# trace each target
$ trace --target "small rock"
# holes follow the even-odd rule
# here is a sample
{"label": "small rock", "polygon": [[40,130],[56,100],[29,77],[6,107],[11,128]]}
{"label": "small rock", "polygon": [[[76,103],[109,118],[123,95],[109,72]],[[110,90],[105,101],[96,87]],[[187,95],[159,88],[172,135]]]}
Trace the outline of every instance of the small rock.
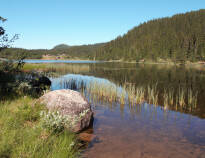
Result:
{"label": "small rock", "polygon": [[90,142],[96,137],[92,134],[86,133],[80,133],[79,135],[79,139],[86,142]]}

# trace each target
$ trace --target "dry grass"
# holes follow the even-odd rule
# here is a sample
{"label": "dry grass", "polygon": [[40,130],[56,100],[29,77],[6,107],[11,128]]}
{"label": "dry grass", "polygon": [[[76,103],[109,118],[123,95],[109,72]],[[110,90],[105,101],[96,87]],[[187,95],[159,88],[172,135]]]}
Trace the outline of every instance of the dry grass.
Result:
{"label": "dry grass", "polygon": [[23,68],[23,70],[28,71],[33,70],[47,72],[57,72],[66,73],[70,72],[68,73],[73,73],[77,74],[83,72],[89,72],[90,70],[90,69],[89,65],[85,64],[73,64],[57,63],[45,63],[47,64],[43,63],[35,64],[26,63]]}
{"label": "dry grass", "polygon": [[161,95],[159,95],[159,89],[158,84],[156,84],[145,86],[136,86],[135,84],[129,83],[125,83],[122,85],[117,85],[111,82],[105,80],[104,82],[95,80],[88,83],[86,83],[82,81],[78,81],[74,79],[70,79],[66,81],[63,81],[64,87],[72,89],[79,90],[83,93],[84,96],[88,96],[94,103],[101,101],[103,102],[107,102],[111,104],[115,102],[119,103],[121,105],[129,104],[132,107],[141,104],[145,102],[149,104],[153,104],[154,106],[158,106],[159,104],[159,97],[161,97],[160,99],[160,103],[162,103],[165,110],[171,109],[175,109],[176,110],[179,108],[185,110],[192,110],[196,109],[197,105],[197,92],[194,93],[190,88],[186,88],[180,87],[176,90],[173,88],[165,88]]}

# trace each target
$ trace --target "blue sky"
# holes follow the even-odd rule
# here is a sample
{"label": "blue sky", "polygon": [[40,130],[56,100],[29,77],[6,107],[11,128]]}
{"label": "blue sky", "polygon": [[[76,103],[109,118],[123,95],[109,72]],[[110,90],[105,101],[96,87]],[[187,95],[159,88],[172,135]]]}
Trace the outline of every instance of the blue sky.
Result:
{"label": "blue sky", "polygon": [[49,49],[58,44],[64,43],[70,45],[93,44],[93,43],[106,42],[116,38],[117,36],[125,34],[129,30],[143,22],[153,19],[163,17],[171,16],[177,13],[183,13],[189,11],[201,9],[205,9],[205,0],[0,0],[0,16],[9,19],[3,25],[10,36],[14,35],[15,33],[20,34],[20,39],[13,44],[14,47],[18,47],[31,49],[42,48],[47,48]]}

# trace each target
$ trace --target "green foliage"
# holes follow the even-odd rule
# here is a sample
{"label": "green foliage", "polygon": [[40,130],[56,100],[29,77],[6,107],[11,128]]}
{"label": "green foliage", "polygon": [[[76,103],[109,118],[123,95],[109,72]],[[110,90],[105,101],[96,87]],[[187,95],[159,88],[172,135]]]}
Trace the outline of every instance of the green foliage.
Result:
{"label": "green foliage", "polygon": [[58,44],[60,45],[56,45],[53,49],[58,50],[62,50],[70,48],[70,46],[65,44]]}
{"label": "green foliage", "polygon": [[12,48],[4,49],[0,54],[0,58],[14,59],[17,57],[15,56],[20,56],[23,54],[25,55],[27,59],[40,59],[44,56],[42,55],[50,55],[58,57],[56,56],[64,55],[65,58],[70,59],[78,58],[87,59],[91,58],[98,48],[104,45],[103,43],[99,43],[101,44],[88,45],[72,46],[62,45],[58,45],[54,47],[55,48],[49,50],[45,49],[27,50],[27,49],[16,48]]}
{"label": "green foliage", "polygon": [[[23,67],[24,63],[23,61],[25,57],[24,56],[22,53],[21,55],[17,56],[14,58],[6,60],[0,60],[0,94],[2,97],[2,94],[5,95],[8,93],[12,92],[15,86],[16,87],[18,84],[15,75],[15,73],[19,72],[22,67]],[[2,53],[2,51],[9,47],[10,47],[11,43],[13,43],[17,38],[18,40],[18,35],[14,35],[10,40],[7,35],[6,32],[2,26],[0,26],[0,56]],[[3,22],[7,20],[1,17],[0,18],[0,22]],[[15,59],[18,62],[14,62]]]}
{"label": "green foliage", "polygon": [[[75,137],[73,134],[63,131],[57,135],[48,132],[43,129],[40,125],[40,112],[45,108],[41,105],[33,103],[31,98],[25,97],[20,98],[12,100],[2,101],[2,96],[6,94],[8,98],[9,96],[17,94],[12,90],[19,86],[19,82],[21,77],[19,71],[24,64],[22,54],[15,54],[8,60],[0,61],[0,121],[0,158],[8,158],[17,157],[26,158],[47,157],[56,158],[60,157],[65,158],[69,157],[71,158],[76,157],[75,142]],[[2,51],[6,50],[10,45],[18,36],[14,36],[10,41],[2,26],[0,28],[0,55],[2,55]],[[5,21],[5,19],[0,16],[0,21]],[[18,55],[22,57],[18,59]],[[19,62],[14,62],[15,59]],[[7,51],[6,56],[8,57]]]}
{"label": "green foliage", "polygon": [[33,104],[33,99],[27,97],[23,97],[10,101],[0,102],[0,142],[0,158],[11,158],[15,157],[30,158],[42,157],[59,158],[59,157],[66,158],[68,157],[71,158],[77,157],[76,142],[74,134],[64,131],[61,133],[55,134],[51,133],[46,130],[42,128],[40,122],[41,122],[40,113],[44,108],[44,106],[37,104]]}
{"label": "green foliage", "polygon": [[49,130],[50,131],[54,133],[59,133],[63,131],[65,129],[70,131],[74,128],[75,128],[76,123],[85,116],[88,111],[89,110],[85,110],[80,113],[78,117],[78,115],[69,116],[71,115],[64,115],[60,114],[60,112],[56,110],[52,111],[41,111],[41,119],[42,127]]}
{"label": "green foliage", "polygon": [[51,112],[41,111],[42,123],[42,127],[43,127],[55,133],[59,133],[63,131],[65,128],[65,127],[69,120],[65,117],[61,115],[58,111]]}
{"label": "green foliage", "polygon": [[126,34],[115,39],[109,42],[104,46],[98,49],[94,56],[97,60],[119,60],[119,59],[127,61],[139,61],[145,59],[154,61],[163,60],[171,60],[176,62],[193,61],[191,62],[205,60],[205,30],[204,32],[205,24],[205,10],[203,9],[198,11],[194,11],[184,14],[179,14],[172,16],[174,17],[157,19],[146,22],[136,27],[131,30]]}
{"label": "green foliage", "polygon": [[[101,43],[92,45],[70,46],[63,44],[55,46],[53,49],[49,50],[43,49],[33,50],[29,50],[17,48],[12,48],[4,49],[0,54],[0,58],[10,58],[15,59],[15,57],[24,54],[30,59],[39,59],[43,57],[43,55],[48,55],[59,56],[63,54],[64,58],[70,59],[79,58],[84,59],[111,60],[138,61],[146,60],[155,62],[163,60],[164,61],[170,61],[184,63],[187,61],[195,62],[196,61],[205,61],[205,34],[204,30],[205,26],[205,11],[203,8],[202,10],[189,12],[184,14],[178,14],[171,17],[164,18],[152,20],[144,23],[136,27],[131,30],[126,34],[118,37],[114,40],[107,43]],[[4,33],[4,29],[0,32]]]}
{"label": "green foliage", "polygon": [[8,48],[4,49],[0,54],[1,59],[2,58],[11,59],[15,59],[19,56],[25,55],[24,56],[28,59],[41,59],[43,54],[47,54],[47,50],[42,49],[32,50],[28,50],[20,48]]}
{"label": "green foliage", "polygon": [[[9,47],[11,43],[13,43],[17,38],[18,40],[18,35],[16,35],[18,34],[14,35],[10,40],[7,33],[6,35],[6,32],[2,26],[0,26],[0,52],[4,49]],[[1,17],[0,15],[0,23],[2,23],[6,21],[6,19]]]}

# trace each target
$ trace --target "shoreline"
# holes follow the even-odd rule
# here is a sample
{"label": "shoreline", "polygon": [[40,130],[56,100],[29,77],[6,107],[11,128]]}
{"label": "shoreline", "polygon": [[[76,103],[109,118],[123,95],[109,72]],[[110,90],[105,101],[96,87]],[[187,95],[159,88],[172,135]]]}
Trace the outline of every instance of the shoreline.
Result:
{"label": "shoreline", "polygon": [[[64,61],[70,61],[74,62],[74,63],[78,61],[81,62],[86,61],[84,62],[98,63],[102,62],[107,63],[123,63],[138,64],[142,64],[159,65],[171,65],[175,66],[173,65],[182,66],[203,66],[205,65],[205,61],[191,62],[187,61],[184,63],[167,61],[167,62],[165,61],[161,62],[145,61],[138,61],[140,62],[132,61],[115,60],[109,60],[105,61],[101,60],[96,60],[82,59],[24,59],[25,63],[34,64],[35,64],[35,62],[33,63],[34,62],[29,63],[29,60],[32,61],[40,61],[42,62],[36,62],[39,63],[44,63],[43,60],[44,61],[48,61],[48,62],[44,62],[46,63],[54,63],[56,62],[50,62],[53,61],[57,61],[56,63],[60,63]],[[8,59],[2,58],[0,58],[0,62],[2,59],[2,61],[6,61]],[[27,60],[28,62],[26,62]]]}

